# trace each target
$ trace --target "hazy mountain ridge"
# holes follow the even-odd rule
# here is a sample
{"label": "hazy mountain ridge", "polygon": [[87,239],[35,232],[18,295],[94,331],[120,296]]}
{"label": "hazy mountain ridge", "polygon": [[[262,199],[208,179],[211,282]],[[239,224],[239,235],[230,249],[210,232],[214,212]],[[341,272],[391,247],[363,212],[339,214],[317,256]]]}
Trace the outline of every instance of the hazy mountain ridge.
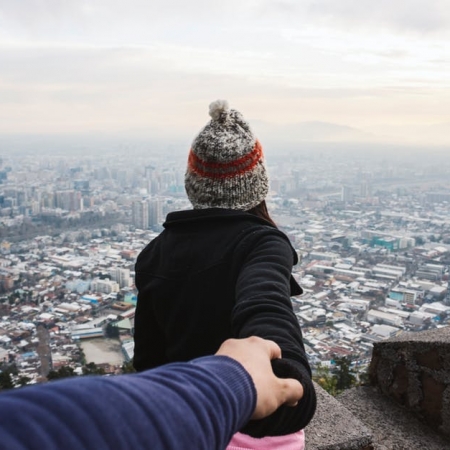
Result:
{"label": "hazy mountain ridge", "polygon": [[[413,152],[448,151],[450,144],[450,123],[413,126],[372,126],[368,131],[336,123],[317,121],[309,121],[286,124],[278,124],[252,119],[248,120],[269,155],[272,152],[282,153],[307,150],[358,151],[363,148],[365,152],[372,151],[387,153],[393,150],[400,152]],[[0,155],[6,156],[14,154],[50,154],[71,155],[89,154],[93,152],[101,154],[146,153],[155,155],[162,154],[185,157],[197,132],[201,129],[201,124],[196,130],[175,130],[168,127],[139,129],[113,133],[98,132],[80,133],[28,134],[0,134]],[[440,145],[430,144],[433,140],[427,138],[444,131],[443,136],[449,136]],[[420,134],[421,138],[416,137],[416,133]],[[409,133],[413,128],[415,133]]]}
{"label": "hazy mountain ridge", "polygon": [[360,141],[370,141],[376,139],[373,134],[348,126],[334,123],[319,121],[309,121],[287,124],[283,124],[279,125],[261,121],[254,120],[250,122],[255,132],[263,138],[265,136],[271,139],[278,138],[284,141],[295,142],[307,141],[318,142],[340,142],[347,141],[351,142]]}

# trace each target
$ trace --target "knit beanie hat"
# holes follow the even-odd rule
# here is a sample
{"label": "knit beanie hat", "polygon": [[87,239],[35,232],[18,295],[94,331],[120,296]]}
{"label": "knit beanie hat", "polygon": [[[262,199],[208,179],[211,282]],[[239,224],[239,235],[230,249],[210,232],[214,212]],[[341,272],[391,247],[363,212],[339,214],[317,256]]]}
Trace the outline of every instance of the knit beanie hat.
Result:
{"label": "knit beanie hat", "polygon": [[209,105],[209,113],[212,119],[200,132],[194,140],[189,153],[188,164],[185,179],[185,187],[188,197],[195,209],[209,208],[224,208],[238,210],[248,210],[256,206],[264,200],[268,192],[269,184],[261,145],[252,132],[248,124],[239,112],[229,108],[227,101],[223,100],[217,100]]}

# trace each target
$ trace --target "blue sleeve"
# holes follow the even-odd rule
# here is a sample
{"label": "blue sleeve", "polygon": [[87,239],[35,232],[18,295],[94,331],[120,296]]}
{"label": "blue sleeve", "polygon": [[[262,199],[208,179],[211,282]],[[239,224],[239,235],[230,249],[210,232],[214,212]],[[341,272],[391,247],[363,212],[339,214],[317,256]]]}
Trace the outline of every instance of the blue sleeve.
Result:
{"label": "blue sleeve", "polygon": [[220,356],[208,356],[189,363],[176,363],[141,373],[114,377],[83,377],[53,382],[6,392],[0,394],[0,449],[15,450],[31,449],[40,450],[124,449],[179,450],[205,450],[224,449],[234,433],[248,421],[256,405],[256,392],[250,376],[240,364],[231,358]]}

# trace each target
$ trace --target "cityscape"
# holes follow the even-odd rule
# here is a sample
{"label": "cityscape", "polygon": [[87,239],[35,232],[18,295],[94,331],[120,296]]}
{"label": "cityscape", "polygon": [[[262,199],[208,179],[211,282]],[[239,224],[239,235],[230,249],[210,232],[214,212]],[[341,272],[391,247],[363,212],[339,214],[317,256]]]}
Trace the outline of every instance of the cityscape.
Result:
{"label": "cityscape", "polygon": [[[68,155],[63,153],[5,154],[0,158],[0,359],[3,369],[11,365],[16,367],[14,379],[35,383],[45,380],[49,373],[67,366],[80,375],[85,364],[93,363],[107,373],[118,373],[133,356],[133,327],[137,292],[134,285],[134,263],[139,253],[162,229],[167,212],[190,208],[184,189],[185,155],[181,148],[165,157],[149,149],[145,151]],[[444,153],[398,153],[333,151],[329,149],[289,152],[267,151],[267,163],[271,181],[268,208],[277,225],[288,235],[301,260],[292,273],[304,290],[303,295],[291,298],[294,310],[301,326],[311,366],[333,367],[335,358],[348,357],[361,377],[367,369],[374,343],[406,331],[417,331],[447,326],[450,320],[450,197],[449,162]]]}

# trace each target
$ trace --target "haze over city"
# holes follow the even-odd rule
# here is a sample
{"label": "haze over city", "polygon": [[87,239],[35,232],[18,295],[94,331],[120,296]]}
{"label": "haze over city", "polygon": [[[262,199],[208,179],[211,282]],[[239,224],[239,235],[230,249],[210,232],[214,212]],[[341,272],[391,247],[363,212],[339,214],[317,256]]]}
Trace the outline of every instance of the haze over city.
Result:
{"label": "haze over city", "polygon": [[72,2],[24,0],[19,2],[0,1],[0,141],[5,143],[2,153],[18,149],[18,143],[41,136],[62,138],[66,144],[82,139],[148,139],[168,145],[181,142],[184,149],[200,127],[208,120],[207,105],[217,98],[226,98],[231,106],[243,112],[267,146],[300,146],[306,143],[366,143],[380,149],[386,144],[425,149],[450,144],[450,88],[448,77],[450,62],[450,13],[445,0],[357,1],[237,1],[217,2],[168,0],[164,1],[107,1],[99,0]]}

